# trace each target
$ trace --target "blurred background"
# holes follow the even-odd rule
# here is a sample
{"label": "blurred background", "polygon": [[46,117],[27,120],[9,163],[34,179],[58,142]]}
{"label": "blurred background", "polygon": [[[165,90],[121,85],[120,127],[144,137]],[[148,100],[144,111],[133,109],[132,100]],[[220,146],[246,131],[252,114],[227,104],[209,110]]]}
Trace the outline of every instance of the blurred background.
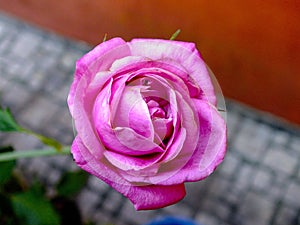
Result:
{"label": "blurred background", "polygon": [[[85,178],[74,163],[71,156],[23,159],[17,161],[13,174],[25,176],[21,187],[2,188],[4,179],[0,180],[0,224],[7,218],[5,200],[10,196],[17,196],[13,200],[18,203],[25,199],[21,216],[28,215],[39,219],[43,214],[51,225],[55,224],[53,217],[42,213],[50,209],[49,202],[62,211],[65,204],[60,197],[71,197],[72,202],[79,208],[81,219],[77,216],[78,212],[69,211],[73,220],[72,224],[101,225],[142,225],[157,217],[165,215],[181,216],[191,218],[204,225],[300,225],[300,38],[300,2],[296,0],[233,0],[223,1],[187,0],[183,1],[93,0],[0,0],[0,96],[1,104],[9,107],[21,125],[56,139],[66,145],[71,144],[74,137],[71,119],[66,104],[66,99],[73,76],[75,61],[97,44],[101,43],[106,33],[108,38],[119,36],[128,41],[135,37],[164,38],[168,39],[176,30],[181,29],[178,40],[194,42],[218,80],[225,96],[227,111],[228,137],[228,151],[224,161],[212,175],[204,181],[186,184],[187,196],[178,204],[158,210],[136,212],[130,202],[103,182],[93,177]],[[0,146],[11,145],[18,151],[44,147],[36,139],[23,135],[14,134],[0,134]],[[43,202],[40,194],[38,200],[31,200],[37,193],[36,188],[29,192],[32,181],[37,179],[45,186],[47,203]],[[34,214],[24,213],[24,207],[29,205]],[[0,163],[0,178],[6,172]],[[76,174],[64,176],[70,171]],[[69,216],[66,224],[71,224]],[[43,208],[38,204],[41,200]],[[5,187],[11,183],[4,183]]]}
{"label": "blurred background", "polygon": [[180,27],[181,32],[178,38],[180,40],[195,42],[205,59],[216,75],[226,96],[238,100],[262,110],[268,111],[300,125],[300,3],[296,0],[283,1],[279,0],[243,0],[216,1],[190,0],[181,2],[152,0],[153,1],[125,0],[104,1],[98,0],[63,0],[59,2],[47,0],[0,0],[1,9],[35,24],[75,39],[82,40],[94,45],[102,41],[103,37],[107,32],[108,38],[119,36],[129,41],[135,37],[168,38]]}

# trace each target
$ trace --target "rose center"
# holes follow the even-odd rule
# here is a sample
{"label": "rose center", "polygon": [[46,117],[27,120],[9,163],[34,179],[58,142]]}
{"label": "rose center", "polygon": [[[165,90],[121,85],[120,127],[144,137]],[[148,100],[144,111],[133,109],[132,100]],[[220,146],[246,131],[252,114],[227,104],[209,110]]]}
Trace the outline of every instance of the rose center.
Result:
{"label": "rose center", "polygon": [[147,104],[151,118],[151,119],[158,118],[167,118],[168,112],[168,108],[169,104],[168,101],[165,100],[161,98],[153,96],[147,96],[149,97],[144,97],[144,99]]}

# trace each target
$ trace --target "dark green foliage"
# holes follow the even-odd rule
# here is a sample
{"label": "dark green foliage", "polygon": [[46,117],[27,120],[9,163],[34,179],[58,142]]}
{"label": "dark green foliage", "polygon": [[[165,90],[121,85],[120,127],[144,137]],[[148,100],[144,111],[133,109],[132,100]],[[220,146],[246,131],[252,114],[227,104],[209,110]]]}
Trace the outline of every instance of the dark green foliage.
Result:
{"label": "dark green foliage", "polygon": [[[24,183],[24,179],[18,173],[14,173],[15,161],[8,161],[6,162],[0,162],[0,224],[11,225],[65,225],[69,224],[78,225],[82,225],[82,223],[79,210],[75,202],[72,198],[76,196],[85,185],[88,179],[88,174],[82,170],[73,172],[66,172],[56,186],[57,195],[50,198],[46,195],[45,187],[37,182],[33,184]],[[13,147],[0,147],[0,153],[9,152],[13,151]]]}
{"label": "dark green foliage", "polygon": [[54,209],[52,205],[46,197],[41,193],[37,192],[33,189],[27,190],[29,191],[14,194],[11,198],[12,207],[17,217],[22,224],[27,225],[60,225],[60,218],[58,214]]}
{"label": "dark green foliage", "polygon": [[22,131],[22,129],[16,122],[11,113],[9,109],[4,109],[0,108],[0,131],[4,132],[21,131]]}
{"label": "dark green foliage", "polygon": [[[15,161],[8,161],[6,162],[0,162],[0,185],[2,185],[4,184],[10,179],[11,175],[16,163]],[[0,153],[9,152],[13,151],[13,148],[9,146],[5,147],[0,147]]]}
{"label": "dark green foliage", "polygon": [[72,197],[78,193],[86,184],[88,178],[88,174],[84,171],[82,170],[78,170],[80,171],[72,172],[68,172],[64,174],[57,186],[58,195],[68,197]]}

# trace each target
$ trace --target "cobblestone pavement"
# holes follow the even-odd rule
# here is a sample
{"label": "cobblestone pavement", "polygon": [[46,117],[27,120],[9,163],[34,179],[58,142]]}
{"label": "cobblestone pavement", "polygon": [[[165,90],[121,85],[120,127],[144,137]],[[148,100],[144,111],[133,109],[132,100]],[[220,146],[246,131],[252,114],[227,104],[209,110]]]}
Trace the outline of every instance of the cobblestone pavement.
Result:
{"label": "cobblestone pavement", "polygon": [[[300,224],[300,135],[299,128],[286,124],[271,116],[254,110],[232,101],[227,102],[229,137],[228,153],[223,163],[212,176],[201,182],[187,184],[187,196],[178,204],[158,210],[136,212],[129,201],[98,179],[90,176],[88,184],[78,197],[78,201],[84,218],[94,221],[98,224],[135,225],[144,223],[155,217],[163,215],[179,215],[193,218],[205,225],[237,225]],[[88,45],[61,37],[14,19],[2,13],[0,17],[0,91],[2,104],[11,108],[20,123],[38,132],[55,137],[65,144],[70,144],[73,138],[71,119],[66,106],[66,97],[73,78],[74,63],[82,54],[90,49]],[[55,183],[63,170],[77,169],[70,156],[19,160],[18,165],[26,174],[38,176],[43,181],[50,185]],[[18,134],[0,135],[0,144],[12,143],[19,150],[41,147],[40,143],[32,138]]]}

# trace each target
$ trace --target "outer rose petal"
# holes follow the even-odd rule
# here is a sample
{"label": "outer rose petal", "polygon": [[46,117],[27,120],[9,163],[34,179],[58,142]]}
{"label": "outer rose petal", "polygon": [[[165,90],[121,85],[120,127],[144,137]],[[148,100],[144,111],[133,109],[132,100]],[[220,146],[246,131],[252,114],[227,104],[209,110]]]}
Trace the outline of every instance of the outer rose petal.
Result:
{"label": "outer rose petal", "polygon": [[226,150],[226,126],[225,122],[218,112],[216,108],[208,103],[200,100],[195,100],[198,111],[200,123],[200,136],[198,145],[194,153],[190,158],[189,162],[176,174],[167,181],[165,183],[173,182],[171,181],[177,178],[178,182],[183,181],[189,182],[192,181],[198,181],[203,179],[210,175],[222,161],[224,158]]}
{"label": "outer rose petal", "polygon": [[100,44],[77,61],[75,73],[74,80],[71,86],[68,98],[68,104],[70,109],[70,113],[73,114],[73,104],[76,91],[78,83],[83,75],[89,83],[91,80],[98,72],[108,70],[114,61],[120,58],[130,55],[130,52],[128,46],[125,41],[120,38],[114,38]]}
{"label": "outer rose petal", "polygon": [[175,203],[181,200],[185,195],[185,188],[183,183],[175,185],[169,186],[158,185],[136,186],[129,183],[112,170],[111,170],[98,161],[83,144],[80,138],[77,136],[73,143],[72,148],[72,153],[75,160],[78,165],[83,169],[108,183],[112,187],[121,193],[128,198],[133,203],[135,208],[139,210],[155,209],[167,206]]}
{"label": "outer rose petal", "polygon": [[193,46],[193,44],[184,42],[176,41],[172,41],[156,39],[134,39],[128,43],[132,55],[137,56],[142,56],[147,57],[155,61],[167,58],[171,59],[175,61],[184,67],[188,72],[188,73],[204,92],[207,99],[211,104],[216,105],[216,97],[214,92],[214,88],[212,84],[208,70],[207,70],[205,62],[200,58],[199,53]]}

